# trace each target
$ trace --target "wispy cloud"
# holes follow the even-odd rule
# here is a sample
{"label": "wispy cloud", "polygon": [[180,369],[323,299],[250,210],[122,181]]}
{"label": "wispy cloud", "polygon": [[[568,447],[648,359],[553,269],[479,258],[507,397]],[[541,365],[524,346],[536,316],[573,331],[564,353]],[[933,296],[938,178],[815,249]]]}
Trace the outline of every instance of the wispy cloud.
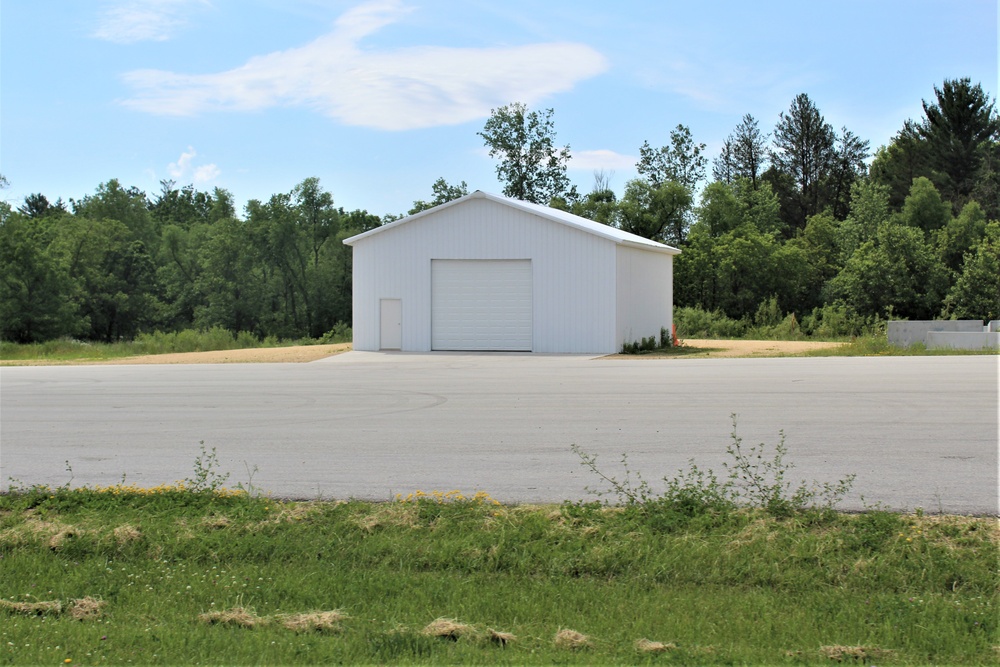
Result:
{"label": "wispy cloud", "polygon": [[194,6],[207,4],[207,0],[122,0],[108,5],[101,15],[98,25],[92,36],[104,40],[122,44],[127,44],[145,41],[165,41],[172,37],[176,30],[186,22],[186,18]]}
{"label": "wispy cloud", "polygon": [[634,169],[638,160],[636,156],[625,155],[606,149],[573,151],[572,158],[568,164],[568,169],[583,170],[628,171]]}
{"label": "wispy cloud", "polygon": [[167,168],[168,173],[173,179],[182,183],[189,182],[195,185],[203,185],[214,180],[222,173],[215,163],[195,165],[194,160],[197,154],[194,148],[189,146],[187,150],[182,153],[176,162],[170,163]]}
{"label": "wispy cloud", "polygon": [[397,21],[411,11],[397,0],[380,0],[358,6],[342,15],[329,33],[304,46],[254,57],[238,68],[214,74],[184,74],[158,70],[135,70],[123,77],[136,93],[123,104],[138,111],[170,115],[191,115],[215,111],[253,111],[278,106],[311,108],[348,125],[388,130],[404,130],[462,123],[487,116],[491,109],[517,100],[531,105],[553,94],[569,90],[578,82],[607,70],[606,58],[585,44],[560,42],[496,48],[455,48],[430,46],[381,51],[359,49],[360,40]]}
{"label": "wispy cloud", "polygon": [[797,92],[815,83],[815,76],[800,63],[782,62],[776,64],[751,66],[732,58],[720,55],[716,58],[677,58],[645,65],[635,70],[638,80],[649,87],[666,90],[689,100],[698,107],[713,111],[730,111],[734,113],[748,113],[747,104],[751,107],[768,104],[774,99],[790,99]]}

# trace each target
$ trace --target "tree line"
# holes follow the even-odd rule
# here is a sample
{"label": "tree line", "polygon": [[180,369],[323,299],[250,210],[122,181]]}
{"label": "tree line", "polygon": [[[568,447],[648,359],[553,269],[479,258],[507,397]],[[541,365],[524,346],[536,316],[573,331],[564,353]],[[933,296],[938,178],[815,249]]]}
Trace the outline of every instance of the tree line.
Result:
{"label": "tree line", "polygon": [[[517,103],[494,109],[480,134],[496,164],[504,195],[553,206],[682,249],[675,262],[675,304],[737,319],[785,317],[853,323],[876,317],[1000,319],[1000,119],[988,94],[968,79],[946,80],[923,105],[923,118],[907,121],[889,144],[871,153],[868,143],[845,128],[831,128],[808,95],[797,95],[769,133],[750,114],[743,117],[712,161],[685,125],[676,125],[661,148],[646,142],[639,148],[638,177],[626,183],[621,198],[610,187],[611,174],[596,172],[592,191],[581,195],[565,174],[572,152],[556,143],[552,109],[535,111]],[[238,216],[230,193],[220,187],[206,193],[165,180],[154,197],[112,179],[98,186],[95,193],[67,203],[32,193],[17,208],[0,202],[0,338],[32,343],[67,336],[96,341],[128,340],[143,332],[219,328],[264,338],[314,338],[351,322],[351,251],[341,240],[400,217],[339,209],[317,178],[307,178],[288,192],[249,202]],[[415,200],[410,215],[468,194],[465,182],[453,186],[439,177],[428,200]]]}
{"label": "tree line", "polygon": [[237,217],[231,194],[217,187],[210,194],[163,180],[161,192],[152,199],[136,188],[126,188],[113,178],[79,201],[50,203],[43,194],[30,195],[19,208],[4,210],[0,227],[0,324],[4,340],[31,342],[68,336],[97,341],[129,340],[143,332],[222,327],[234,333],[248,332],[260,338],[318,337],[351,318],[351,249],[340,242],[345,238],[380,225],[383,220],[362,210],[349,211],[337,207],[316,178],[307,178],[290,192],[274,195],[267,201],[250,200],[242,217]]}
{"label": "tree line", "polygon": [[796,96],[768,133],[752,115],[745,115],[709,165],[705,144],[696,142],[687,126],[677,125],[662,148],[645,143],[639,148],[638,177],[626,183],[620,199],[609,186],[609,175],[598,171],[592,191],[581,196],[564,176],[571,150],[554,142],[553,110],[533,111],[518,103],[496,109],[481,134],[499,163],[497,171],[506,195],[552,206],[682,249],[675,261],[675,306],[701,309],[737,320],[782,318],[841,321],[844,334],[857,329],[857,323],[880,319],[1000,318],[1000,121],[994,103],[979,85],[966,79],[946,80],[923,105],[923,118],[907,121],[889,144],[875,150],[846,127],[835,131],[806,93]]}

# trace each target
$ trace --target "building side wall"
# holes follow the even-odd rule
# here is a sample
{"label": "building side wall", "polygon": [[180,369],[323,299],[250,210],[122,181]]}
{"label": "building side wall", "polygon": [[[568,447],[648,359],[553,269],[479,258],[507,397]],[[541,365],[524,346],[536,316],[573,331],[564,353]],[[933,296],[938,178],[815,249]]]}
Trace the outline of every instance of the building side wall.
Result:
{"label": "building side wall", "polygon": [[658,339],[662,327],[670,333],[672,326],[672,306],[673,302],[672,267],[673,256],[666,254],[642,250],[626,246],[616,246],[617,270],[616,350],[620,350],[624,342],[635,342],[652,335]]}
{"label": "building side wall", "polygon": [[379,350],[378,302],[382,298],[402,299],[402,346],[407,351],[429,351],[431,347],[431,259],[531,259],[533,288],[533,352],[559,352],[599,353],[615,351],[615,288],[616,246],[614,242],[486,199],[474,199],[355,242],[353,249],[354,347],[359,350]]}

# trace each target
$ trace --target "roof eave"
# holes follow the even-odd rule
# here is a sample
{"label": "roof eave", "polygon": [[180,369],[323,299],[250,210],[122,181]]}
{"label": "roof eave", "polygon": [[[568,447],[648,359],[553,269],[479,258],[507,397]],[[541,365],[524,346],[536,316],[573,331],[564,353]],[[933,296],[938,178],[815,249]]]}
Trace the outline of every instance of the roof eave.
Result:
{"label": "roof eave", "polygon": [[574,222],[570,216],[561,216],[547,212],[543,206],[534,206],[527,202],[503,197],[482,191],[477,190],[462,197],[378,227],[348,238],[342,242],[346,245],[353,246],[356,242],[398,226],[406,224],[430,214],[472,199],[485,199],[512,207],[533,215],[539,216],[554,222],[572,227],[586,233],[594,235],[624,246],[663,254],[674,255],[681,254],[679,249],[652,241],[647,243],[625,239],[601,229]]}
{"label": "roof eave", "polygon": [[403,225],[412,221],[423,217],[433,212],[437,212],[443,209],[453,206],[470,199],[488,197],[487,194],[477,190],[474,192],[459,198],[399,219],[392,222],[342,240],[345,245],[353,246],[355,242],[376,234],[383,232],[391,228]]}
{"label": "roof eave", "polygon": [[619,244],[627,247],[670,255],[679,255],[682,250],[670,246],[662,245],[650,245],[627,240],[620,240]]}

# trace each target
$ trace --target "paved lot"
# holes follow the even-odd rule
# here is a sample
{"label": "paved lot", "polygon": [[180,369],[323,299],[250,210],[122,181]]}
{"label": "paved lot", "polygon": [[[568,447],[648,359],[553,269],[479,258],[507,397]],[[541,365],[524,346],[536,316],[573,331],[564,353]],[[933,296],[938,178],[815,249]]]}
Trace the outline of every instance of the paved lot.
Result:
{"label": "paved lot", "polygon": [[253,484],[279,496],[387,499],[416,490],[483,490],[506,502],[555,502],[588,497],[584,488],[598,483],[569,448],[574,444],[599,456],[602,466],[620,475],[619,458],[627,451],[631,467],[653,481],[686,466],[689,459],[720,472],[732,428],[730,414],[738,414],[738,432],[746,444],[775,443],[784,429],[795,479],[832,481],[856,472],[855,492],[844,506],[859,509],[865,504],[967,513],[998,513],[998,360],[997,356],[652,360],[529,355],[391,354],[352,352],[311,364],[59,367],[9,367],[0,369],[0,479],[61,485],[71,479],[64,462],[69,461],[74,484],[113,484],[122,480],[148,486],[190,477],[201,443],[216,450],[230,485],[253,478]]}

